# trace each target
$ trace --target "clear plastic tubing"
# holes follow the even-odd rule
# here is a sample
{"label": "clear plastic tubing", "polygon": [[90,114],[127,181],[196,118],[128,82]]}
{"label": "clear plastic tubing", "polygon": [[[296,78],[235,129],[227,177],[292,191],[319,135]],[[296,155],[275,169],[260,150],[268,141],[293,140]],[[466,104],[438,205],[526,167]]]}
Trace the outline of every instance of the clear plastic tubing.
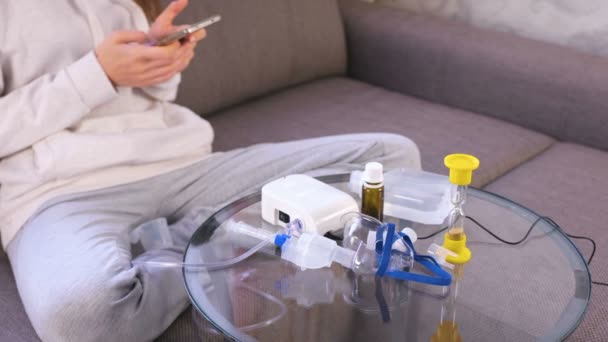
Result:
{"label": "clear plastic tubing", "polygon": [[205,263],[191,263],[162,261],[133,261],[132,264],[135,265],[161,267],[170,268],[174,267],[185,268],[194,268],[207,270],[211,271],[224,269],[232,267],[234,265],[247,259],[266,246],[274,242],[275,234],[261,229],[258,229],[242,222],[237,223],[229,226],[228,230],[234,233],[246,235],[262,241],[246,252],[238,256],[228,260]]}
{"label": "clear plastic tubing", "polygon": [[148,266],[163,267],[198,268],[212,271],[219,270],[231,267],[236,264],[247,259],[261,249],[272,242],[274,240],[264,240],[246,252],[234,258],[223,261],[204,263],[192,263],[176,262],[154,261],[133,261],[132,265],[143,265]]}
{"label": "clear plastic tubing", "polygon": [[[302,224],[298,219],[287,225],[283,232],[278,234],[256,228],[242,222],[229,225],[227,230],[240,235],[245,235],[262,241],[248,251],[234,258],[223,261],[204,263],[194,263],[155,261],[133,261],[133,265],[140,265],[160,267],[171,267],[196,268],[213,271],[228,268],[248,258],[267,245],[273,243],[282,249],[281,258],[291,262],[304,269],[316,269],[330,266],[333,262],[337,262],[348,268],[352,268],[355,251],[338,246],[335,241],[319,235],[307,233],[302,233]],[[282,238],[277,240],[278,235]]]}

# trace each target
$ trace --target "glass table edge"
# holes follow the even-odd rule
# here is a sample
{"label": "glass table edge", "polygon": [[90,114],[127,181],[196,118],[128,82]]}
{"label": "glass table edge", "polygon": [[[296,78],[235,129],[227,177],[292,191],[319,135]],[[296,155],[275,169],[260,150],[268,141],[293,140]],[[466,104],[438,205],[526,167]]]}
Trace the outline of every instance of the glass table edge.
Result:
{"label": "glass table edge", "polygon": [[[192,236],[184,252],[183,261],[186,262],[186,256],[190,247],[198,233],[202,228],[212,224],[215,221],[216,228],[226,220],[217,221],[216,216],[220,214],[231,215],[243,209],[260,201],[261,197],[261,189],[242,197],[226,205],[214,213],[200,225]],[[584,267],[588,285],[587,297],[585,298],[585,308],[575,323],[560,338],[562,341],[568,338],[578,327],[584,318],[588,310],[592,287],[591,276],[588,266],[584,257],[570,238],[562,231],[555,229],[555,231],[566,241],[579,257]],[[239,341],[238,337],[234,335],[213,321],[204,311],[193,297],[186,278],[186,269],[182,267],[182,274],[184,279],[184,283],[189,299],[199,313],[227,338],[233,341]],[[475,192],[478,192],[486,196],[497,198],[523,210],[529,213],[537,218],[541,216],[533,210],[503,196],[481,189],[474,187],[469,188]],[[348,181],[349,173],[339,174],[315,177],[317,179],[326,183],[338,183]],[[539,340],[546,340],[542,338]]]}
{"label": "glass table edge", "polygon": [[[558,337],[562,341],[566,340],[578,328],[585,316],[589,308],[589,304],[591,296],[592,286],[592,280],[590,271],[585,258],[584,257],[581,252],[563,230],[554,229],[562,237],[562,241],[566,242],[572,250],[574,250],[576,254],[579,258],[585,272],[587,285],[587,296],[584,298],[579,298],[585,300],[585,307],[575,323],[561,336]],[[535,211],[527,207],[508,198],[495,193],[474,187],[470,187],[471,190],[478,192],[486,196],[497,198],[523,210],[538,218],[543,216],[540,215]],[[547,336],[538,339],[541,341],[553,341],[554,339]]]}
{"label": "glass table edge", "polygon": [[[227,204],[213,214],[200,225],[190,239],[183,255],[183,262],[186,262],[186,257],[189,249],[198,232],[204,227],[209,226],[214,220],[217,225],[215,228],[223,223],[226,220],[220,221],[216,220],[215,218],[218,214],[223,213],[230,215],[243,209],[248,206],[259,202],[261,195],[261,191],[257,191],[248,195],[247,195]],[[190,288],[186,279],[186,268],[182,268],[182,274],[187,294],[189,299],[192,304],[200,314],[220,332],[224,335],[223,337],[232,341],[239,341],[250,340],[245,338],[241,339],[237,336],[218,324],[199,306],[198,301],[194,299]]]}

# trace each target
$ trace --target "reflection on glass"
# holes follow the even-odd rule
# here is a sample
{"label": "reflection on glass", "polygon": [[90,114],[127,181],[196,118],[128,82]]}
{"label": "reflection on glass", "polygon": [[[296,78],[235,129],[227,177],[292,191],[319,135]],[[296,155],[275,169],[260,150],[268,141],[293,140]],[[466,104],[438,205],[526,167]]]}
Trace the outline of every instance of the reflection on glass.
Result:
{"label": "reflection on glass", "polygon": [[365,275],[350,273],[352,287],[350,292],[344,295],[343,298],[346,302],[354,306],[359,310],[365,313],[372,314],[380,313],[384,315],[388,312],[392,311],[400,307],[407,302],[409,295],[409,288],[407,282],[402,281],[387,277],[379,278],[374,275]]}
{"label": "reflection on glass", "polygon": [[443,301],[441,311],[440,321],[437,329],[435,333],[431,338],[431,342],[462,342],[462,338],[459,333],[458,326],[456,320],[456,303],[463,274],[464,268],[464,264],[459,264],[454,266],[453,275],[453,280],[448,297]]}
{"label": "reflection on glass", "polygon": [[347,293],[350,291],[350,284],[346,278],[341,276],[335,276],[333,268],[316,269],[304,270],[298,269],[295,274],[289,275],[277,281],[277,286],[283,298],[295,300],[300,305],[309,308],[317,304],[329,304],[334,302],[336,294]]}

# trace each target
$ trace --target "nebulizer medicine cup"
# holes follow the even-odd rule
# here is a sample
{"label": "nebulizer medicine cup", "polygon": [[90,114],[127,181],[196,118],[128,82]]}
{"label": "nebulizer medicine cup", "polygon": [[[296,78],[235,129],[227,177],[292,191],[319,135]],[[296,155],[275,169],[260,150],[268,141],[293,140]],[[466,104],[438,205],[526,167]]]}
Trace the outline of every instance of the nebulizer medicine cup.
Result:
{"label": "nebulizer medicine cup", "polygon": [[297,265],[302,269],[317,269],[330,266],[334,261],[348,268],[352,268],[352,261],[354,257],[354,252],[350,250],[338,246],[335,241],[316,234],[305,233],[298,237],[292,237],[284,241],[281,245],[281,258]]}

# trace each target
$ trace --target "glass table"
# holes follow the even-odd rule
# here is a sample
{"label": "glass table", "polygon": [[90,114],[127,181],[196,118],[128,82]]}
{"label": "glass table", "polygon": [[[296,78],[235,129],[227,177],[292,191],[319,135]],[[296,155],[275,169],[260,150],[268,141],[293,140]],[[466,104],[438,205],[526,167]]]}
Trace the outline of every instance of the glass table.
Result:
{"label": "glass table", "polygon": [[[570,335],[579,324],[585,312],[590,298],[591,280],[585,260],[568,237],[544,221],[538,223],[526,241],[516,246],[502,244],[468,220],[466,230],[472,257],[469,263],[454,272],[454,282],[449,288],[357,275],[335,263],[331,268],[303,270],[280,258],[280,250],[270,245],[232,268],[212,271],[186,268],[183,273],[187,290],[194,306],[212,324],[206,323],[207,331],[235,340],[244,341],[486,341],[558,341]],[[239,256],[257,242],[246,237],[231,236],[226,229],[227,225],[241,222],[272,231],[281,229],[262,221],[260,210],[260,192],[238,199],[216,213],[203,223],[193,236],[184,256],[184,261],[190,263],[221,261]],[[536,213],[502,197],[480,190],[470,189],[465,209],[469,215],[503,238],[512,241],[519,240],[539,217]],[[386,216],[385,221],[414,228],[420,237],[429,236],[443,227],[415,224]],[[337,175],[318,178],[345,191],[349,175]],[[417,250],[424,253],[431,242],[442,243],[443,233],[415,243]]]}

